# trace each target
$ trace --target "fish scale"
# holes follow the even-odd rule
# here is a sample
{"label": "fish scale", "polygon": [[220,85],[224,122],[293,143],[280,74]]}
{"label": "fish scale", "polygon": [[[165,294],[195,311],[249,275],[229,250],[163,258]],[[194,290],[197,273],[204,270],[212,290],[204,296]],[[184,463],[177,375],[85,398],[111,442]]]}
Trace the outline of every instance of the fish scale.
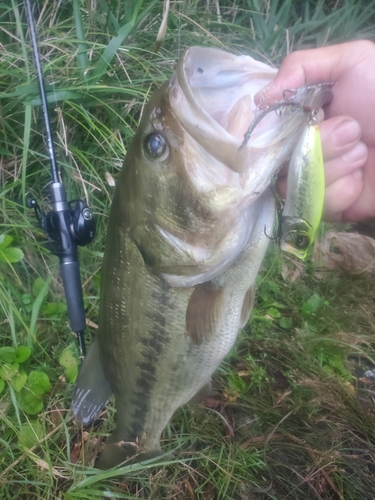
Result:
{"label": "fish scale", "polygon": [[[151,286],[147,287],[150,293],[145,301],[144,317],[153,323],[148,335],[140,335],[137,342],[127,336],[127,343],[119,344],[119,351],[108,348],[113,342],[111,335],[105,335],[105,341],[101,346],[103,357],[112,369],[106,372],[107,379],[115,390],[116,401],[121,401],[117,406],[117,417],[118,427],[110,442],[116,442],[125,436],[127,442],[137,442],[143,451],[143,460],[159,452],[159,440],[166,423],[178,407],[188,402],[210,379],[213,367],[217,367],[232,346],[236,338],[244,297],[249,287],[253,285],[260,262],[254,267],[254,254],[264,253],[268,243],[263,231],[264,223],[272,224],[274,209],[273,199],[270,193],[265,193],[265,197],[257,202],[268,208],[255,227],[251,243],[244,251],[241,259],[221,276],[215,279],[216,284],[227,291],[226,310],[222,312],[225,319],[214,338],[203,341],[201,345],[195,345],[187,335],[184,321],[175,321],[178,317],[184,318],[189,299],[195,288],[170,289],[160,279],[149,274],[145,266],[142,270],[130,266],[126,274],[128,279],[147,280]],[[107,468],[113,465],[111,448],[107,444],[98,465]],[[131,287],[123,287],[123,295],[118,299],[123,303],[130,303]],[[138,389],[129,394],[129,381],[131,377],[134,381],[134,387]],[[249,269],[249,273],[243,273],[244,265]],[[155,356],[159,356],[157,365],[155,365]],[[115,269],[117,262],[110,260]],[[129,368],[124,373],[124,364]],[[129,366],[132,359],[133,367]],[[125,459],[128,450],[124,454]]]}

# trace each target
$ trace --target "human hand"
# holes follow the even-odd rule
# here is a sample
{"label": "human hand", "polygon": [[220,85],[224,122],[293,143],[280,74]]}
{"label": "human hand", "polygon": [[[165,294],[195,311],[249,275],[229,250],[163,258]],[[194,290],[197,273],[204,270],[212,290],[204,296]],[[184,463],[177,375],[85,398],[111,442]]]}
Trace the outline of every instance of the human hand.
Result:
{"label": "human hand", "polygon": [[[369,41],[355,41],[337,45],[292,53],[283,62],[273,83],[258,93],[254,102],[268,105],[281,100],[285,89],[293,89],[298,87],[326,82],[334,83],[332,101],[325,109],[325,120],[319,124],[321,135],[325,168],[326,185],[324,211],[324,219],[334,221],[355,221],[375,216],[375,44]],[[280,173],[277,183],[277,189],[281,196],[285,196],[287,170],[283,169]]]}

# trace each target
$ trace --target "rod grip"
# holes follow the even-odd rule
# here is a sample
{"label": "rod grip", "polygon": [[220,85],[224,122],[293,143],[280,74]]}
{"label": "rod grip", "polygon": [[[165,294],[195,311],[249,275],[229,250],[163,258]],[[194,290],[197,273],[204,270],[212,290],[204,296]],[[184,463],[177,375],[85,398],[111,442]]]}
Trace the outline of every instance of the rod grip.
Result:
{"label": "rod grip", "polygon": [[64,286],[69,319],[72,331],[77,333],[83,331],[86,327],[86,323],[82,289],[80,275],[79,265],[78,261],[71,261],[69,262],[63,262],[60,264],[60,268]]}

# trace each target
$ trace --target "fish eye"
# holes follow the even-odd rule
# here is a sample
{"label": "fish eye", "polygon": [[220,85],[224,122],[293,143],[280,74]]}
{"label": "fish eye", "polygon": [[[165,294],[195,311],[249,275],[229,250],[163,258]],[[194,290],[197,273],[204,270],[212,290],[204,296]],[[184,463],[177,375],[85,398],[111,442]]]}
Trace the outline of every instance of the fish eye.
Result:
{"label": "fish eye", "polygon": [[304,249],[303,250],[308,248],[310,243],[310,239],[306,236],[302,235],[296,235],[295,240],[295,246],[300,249]]}
{"label": "fish eye", "polygon": [[149,133],[144,140],[144,146],[145,152],[150,159],[157,159],[163,156],[167,150],[167,145],[166,141],[162,135],[158,133]]}

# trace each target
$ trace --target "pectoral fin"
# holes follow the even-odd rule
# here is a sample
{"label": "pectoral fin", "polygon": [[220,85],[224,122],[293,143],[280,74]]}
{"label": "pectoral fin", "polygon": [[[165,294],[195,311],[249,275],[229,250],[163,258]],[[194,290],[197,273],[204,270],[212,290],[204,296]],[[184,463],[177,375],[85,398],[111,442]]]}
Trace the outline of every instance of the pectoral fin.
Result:
{"label": "pectoral fin", "polygon": [[103,370],[100,358],[100,351],[98,339],[96,338],[91,345],[80,369],[73,394],[72,407],[73,412],[77,420],[86,425],[90,424],[105,405],[112,393],[112,389],[106,379]]}
{"label": "pectoral fin", "polygon": [[186,329],[189,336],[196,345],[201,345],[203,341],[211,338],[219,328],[223,312],[224,289],[216,286],[209,281],[196,286],[190,298],[186,313]]}
{"label": "pectoral fin", "polygon": [[250,287],[247,291],[245,295],[242,307],[240,321],[240,328],[243,328],[246,324],[249,319],[254,303],[255,297],[255,292],[254,287]]}

